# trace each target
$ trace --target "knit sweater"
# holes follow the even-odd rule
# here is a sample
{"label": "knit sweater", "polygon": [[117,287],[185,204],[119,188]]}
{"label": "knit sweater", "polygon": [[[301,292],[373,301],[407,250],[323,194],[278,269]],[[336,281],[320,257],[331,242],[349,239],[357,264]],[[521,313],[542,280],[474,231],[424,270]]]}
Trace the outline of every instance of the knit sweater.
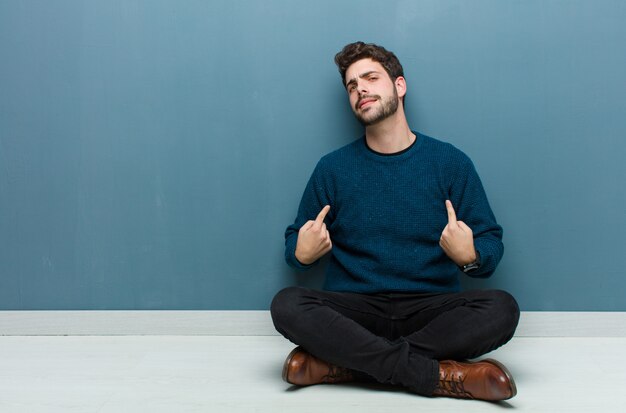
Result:
{"label": "knit sweater", "polygon": [[405,151],[392,155],[379,154],[369,149],[363,137],[323,157],[318,163],[305,189],[295,221],[285,232],[287,264],[299,269],[306,269],[316,264],[304,265],[295,258],[295,251],[299,228],[309,220],[314,220],[325,205],[331,206],[325,220],[333,244],[326,273],[324,289],[331,291],[366,293],[393,292],[441,293],[459,291],[459,268],[444,252],[439,244],[441,234],[448,221],[445,200],[450,199],[459,219],[473,230],[475,248],[480,255],[481,267],[469,274],[474,277],[488,277],[493,273],[503,254],[502,229],[497,223],[488,202],[483,186],[471,160],[453,145],[416,133],[416,142]]}

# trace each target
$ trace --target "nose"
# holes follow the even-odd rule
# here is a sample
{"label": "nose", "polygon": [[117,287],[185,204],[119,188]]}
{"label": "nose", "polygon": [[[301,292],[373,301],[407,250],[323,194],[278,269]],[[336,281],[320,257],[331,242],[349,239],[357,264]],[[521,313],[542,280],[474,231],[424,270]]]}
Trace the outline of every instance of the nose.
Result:
{"label": "nose", "polygon": [[363,79],[358,79],[357,82],[357,90],[360,96],[361,95],[367,95],[368,91],[367,84],[368,83],[362,80]]}

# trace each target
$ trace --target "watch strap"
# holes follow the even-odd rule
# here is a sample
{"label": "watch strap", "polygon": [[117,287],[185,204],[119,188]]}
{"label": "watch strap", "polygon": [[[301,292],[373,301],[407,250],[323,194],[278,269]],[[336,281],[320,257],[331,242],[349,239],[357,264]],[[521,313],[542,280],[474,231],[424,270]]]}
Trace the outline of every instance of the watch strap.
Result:
{"label": "watch strap", "polygon": [[476,260],[470,263],[463,266],[462,270],[465,274],[478,269],[479,267],[480,269],[481,262],[480,258],[480,254],[476,250]]}

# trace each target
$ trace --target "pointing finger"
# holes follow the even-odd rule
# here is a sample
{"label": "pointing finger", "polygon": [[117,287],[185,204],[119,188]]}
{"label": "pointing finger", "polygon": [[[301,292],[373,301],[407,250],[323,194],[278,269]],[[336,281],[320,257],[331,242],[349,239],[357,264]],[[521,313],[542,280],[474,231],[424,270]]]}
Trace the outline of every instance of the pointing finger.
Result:
{"label": "pointing finger", "polygon": [[446,205],[449,221],[450,224],[455,223],[456,223],[456,214],[451,202],[452,201],[446,200]]}
{"label": "pointing finger", "polygon": [[317,226],[321,226],[323,223],[326,216],[330,209],[330,205],[326,205],[321,211],[318,215],[315,221],[315,223]]}

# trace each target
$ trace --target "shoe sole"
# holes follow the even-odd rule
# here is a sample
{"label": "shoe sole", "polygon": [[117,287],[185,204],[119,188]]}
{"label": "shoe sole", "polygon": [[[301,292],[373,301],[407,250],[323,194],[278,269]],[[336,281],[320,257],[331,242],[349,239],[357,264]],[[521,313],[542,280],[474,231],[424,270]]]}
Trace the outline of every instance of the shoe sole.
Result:
{"label": "shoe sole", "polygon": [[289,366],[293,357],[294,357],[296,353],[302,351],[302,347],[298,346],[289,353],[283,367],[282,374],[282,379],[286,382],[290,384],[293,384],[288,379]]}
{"label": "shoe sole", "polygon": [[502,400],[507,400],[514,397],[517,393],[516,385],[511,373],[510,372],[503,364],[494,359],[484,359],[483,362],[487,362],[491,364],[496,366],[502,370],[509,381],[511,390],[511,396]]}

